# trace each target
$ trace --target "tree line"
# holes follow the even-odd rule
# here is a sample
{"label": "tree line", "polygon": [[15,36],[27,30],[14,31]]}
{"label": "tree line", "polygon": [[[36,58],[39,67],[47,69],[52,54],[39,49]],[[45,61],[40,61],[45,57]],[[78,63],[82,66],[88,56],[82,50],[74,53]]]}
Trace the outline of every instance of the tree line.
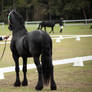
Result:
{"label": "tree line", "polygon": [[0,0],[0,21],[7,21],[7,16],[10,10],[15,9],[21,13],[26,21],[32,21],[37,20],[35,21],[42,20],[40,21],[45,20],[56,20],[61,18],[66,19],[87,19],[92,18],[92,0]]}

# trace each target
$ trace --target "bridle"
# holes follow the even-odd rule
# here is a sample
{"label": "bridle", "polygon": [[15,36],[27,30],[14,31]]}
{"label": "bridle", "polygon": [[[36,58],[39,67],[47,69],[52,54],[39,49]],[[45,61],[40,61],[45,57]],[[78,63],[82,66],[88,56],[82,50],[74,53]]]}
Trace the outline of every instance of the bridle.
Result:
{"label": "bridle", "polygon": [[12,11],[8,14],[8,22],[11,26],[12,24],[10,20],[10,15]]}
{"label": "bridle", "polygon": [[12,23],[10,21],[10,14],[9,12],[8,19],[8,23],[12,25]]}

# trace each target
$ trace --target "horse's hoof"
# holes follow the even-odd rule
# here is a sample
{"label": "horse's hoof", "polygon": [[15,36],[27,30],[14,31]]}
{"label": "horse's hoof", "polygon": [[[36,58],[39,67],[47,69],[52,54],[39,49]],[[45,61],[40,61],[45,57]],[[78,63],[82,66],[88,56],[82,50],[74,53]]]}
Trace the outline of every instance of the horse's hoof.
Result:
{"label": "horse's hoof", "polygon": [[21,82],[15,82],[14,85],[14,87],[20,87],[21,86]]}
{"label": "horse's hoof", "polygon": [[35,89],[38,90],[42,90],[43,88],[43,86],[36,86]]}
{"label": "horse's hoof", "polygon": [[57,88],[58,87],[55,86],[51,87],[51,90],[57,90]]}
{"label": "horse's hoof", "polygon": [[27,81],[23,81],[22,84],[22,86],[27,86],[28,84],[28,82]]}
{"label": "horse's hoof", "polygon": [[51,90],[57,90],[57,88],[55,87],[51,87]]}
{"label": "horse's hoof", "polygon": [[52,84],[54,85],[51,85],[51,90],[57,90],[56,84]]}

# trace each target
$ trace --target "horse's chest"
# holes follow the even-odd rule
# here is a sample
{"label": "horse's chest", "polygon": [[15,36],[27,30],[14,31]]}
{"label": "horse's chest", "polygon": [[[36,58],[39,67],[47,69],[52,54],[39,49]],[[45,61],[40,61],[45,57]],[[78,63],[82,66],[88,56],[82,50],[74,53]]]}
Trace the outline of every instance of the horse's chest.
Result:
{"label": "horse's chest", "polygon": [[19,40],[15,42],[15,47],[18,54],[21,55],[24,53],[23,48],[23,43],[22,39]]}
{"label": "horse's chest", "polygon": [[21,41],[17,42],[16,46],[17,52],[19,56],[29,56],[30,55],[31,56],[27,49],[24,48],[23,43],[24,42],[19,42]]}
{"label": "horse's chest", "polygon": [[19,44],[16,44],[16,48],[17,52],[19,55],[23,54],[23,45],[22,47],[21,43],[17,43]]}

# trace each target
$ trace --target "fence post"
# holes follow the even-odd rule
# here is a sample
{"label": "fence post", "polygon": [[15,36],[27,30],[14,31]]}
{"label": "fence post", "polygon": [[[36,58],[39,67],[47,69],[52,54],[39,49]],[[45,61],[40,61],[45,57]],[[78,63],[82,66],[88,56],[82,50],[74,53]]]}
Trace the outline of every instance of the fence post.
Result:
{"label": "fence post", "polygon": [[2,72],[0,72],[0,79],[4,79],[4,73]]}

